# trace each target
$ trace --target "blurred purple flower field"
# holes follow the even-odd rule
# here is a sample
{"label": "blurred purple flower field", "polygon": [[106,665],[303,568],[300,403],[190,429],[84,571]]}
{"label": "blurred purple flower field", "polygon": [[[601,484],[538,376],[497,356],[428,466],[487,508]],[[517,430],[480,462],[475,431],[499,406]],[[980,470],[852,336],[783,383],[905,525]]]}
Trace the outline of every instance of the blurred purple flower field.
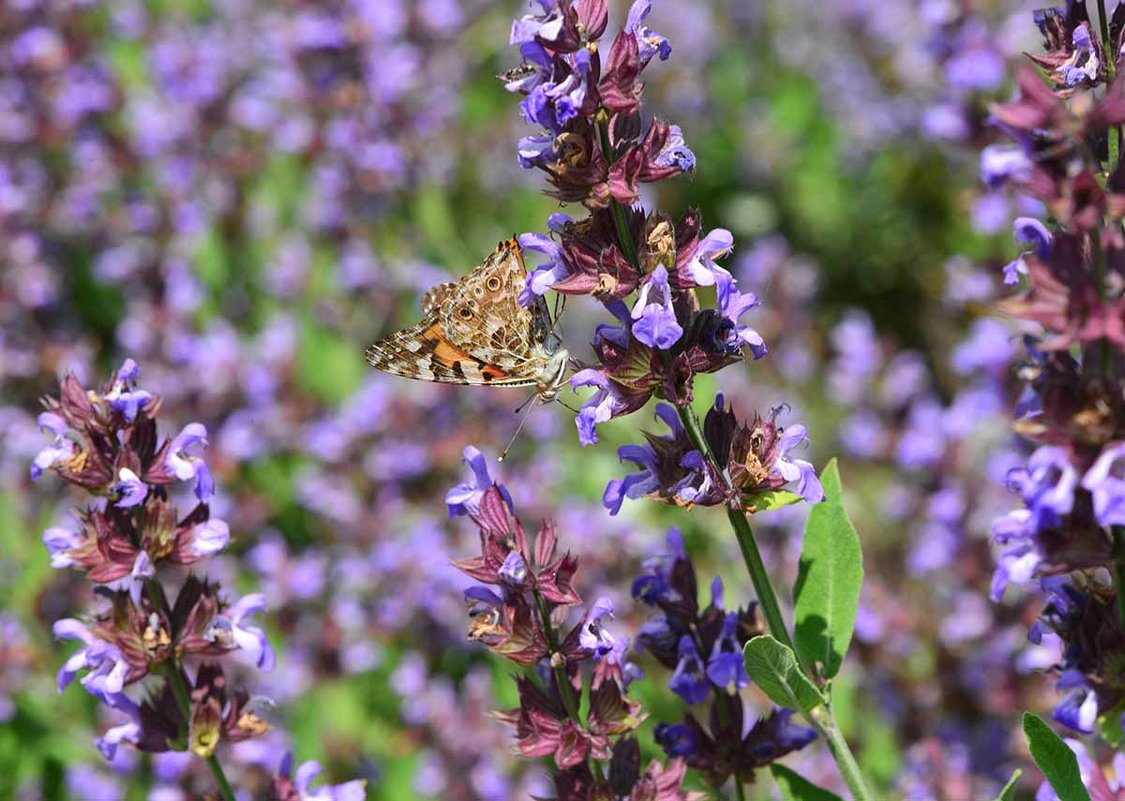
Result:
{"label": "blurred purple flower field", "polygon": [[[1081,2],[1050,13],[1013,0],[533,2],[486,0],[9,0],[0,11],[0,799],[168,801],[232,796],[244,801],[597,799],[643,801],[858,798],[840,743],[877,800],[1070,799],[1019,728],[1025,711],[1053,720],[1093,801],[1125,798],[1121,753],[1125,641],[1114,588],[1125,567],[1124,363],[1125,179],[1117,166],[1125,104],[1115,82],[1125,11]],[[570,352],[568,380],[503,390],[407,380],[368,367],[364,348],[423,319],[422,295],[480,265],[502,241],[529,271],[516,307],[555,328],[534,343],[534,359]],[[798,588],[810,579],[801,535],[841,500],[862,547],[862,588],[842,652],[809,660]],[[777,617],[796,625],[795,670],[824,703],[816,713],[779,703],[742,655],[777,630]],[[745,523],[781,603],[763,597],[735,517]],[[461,370],[477,356],[445,339],[421,342]],[[785,784],[786,769],[836,796]],[[515,410],[544,387],[560,400]]]}

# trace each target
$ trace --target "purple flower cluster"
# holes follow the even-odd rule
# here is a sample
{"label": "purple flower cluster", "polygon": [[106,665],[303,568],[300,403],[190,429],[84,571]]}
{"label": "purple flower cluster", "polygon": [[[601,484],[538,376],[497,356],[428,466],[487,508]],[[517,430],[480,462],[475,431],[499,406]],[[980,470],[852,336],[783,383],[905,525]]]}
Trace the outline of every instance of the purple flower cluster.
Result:
{"label": "purple flower cluster", "polygon": [[[229,684],[225,656],[238,654],[261,670],[271,670],[276,660],[268,639],[253,617],[265,610],[266,596],[254,592],[232,602],[216,584],[193,573],[177,576],[176,567],[191,565],[224,549],[230,540],[229,525],[209,512],[216,485],[201,452],[207,445],[207,430],[199,423],[188,424],[175,438],[160,438],[156,422],[162,400],[136,386],[140,368],[129,359],[100,390],[87,390],[72,373],[63,378],[59,398],[47,398],[39,423],[51,440],[32,461],[31,476],[39,480],[47,470],[89,494],[90,500],[71,525],[51,527],[42,535],[54,568],[79,570],[96,587],[99,601],[83,619],[67,618],[54,622],[54,636],[80,644],[57,674],[60,693],[76,678],[87,691],[128,720],[107,730],[95,743],[106,759],[113,760],[123,743],[148,752],[188,751],[211,761],[221,743],[234,744],[264,734],[269,728],[265,716],[273,701]],[[185,483],[194,497],[192,509],[181,516],[175,498]],[[314,773],[307,764],[299,770],[296,785],[304,793]],[[362,798],[362,783],[352,783],[339,799]],[[178,587],[173,601],[167,590],[177,577]],[[289,779],[278,777],[278,788]]]}
{"label": "purple flower cluster", "polygon": [[[745,346],[758,358],[767,353],[763,339],[740,319],[759,304],[755,294],[740,292],[735,278],[715,261],[733,249],[733,235],[721,228],[702,235],[700,215],[692,210],[676,221],[659,212],[646,213],[639,204],[638,183],[663,180],[694,169],[695,160],[678,127],[656,118],[645,128],[641,112],[641,74],[653,58],[666,59],[672,51],[667,39],[644,25],[652,6],[650,0],[637,0],[602,63],[598,42],[608,25],[606,2],[542,3],[542,13],[521,18],[513,25],[511,43],[519,46],[524,63],[508,75],[507,88],[524,96],[520,106],[525,119],[542,131],[519,142],[520,164],[544,171],[552,187],[548,193],[565,202],[585,204],[590,214],[580,221],[557,213],[547,222],[553,237],[528,232],[519,238],[522,246],[545,256],[545,262],[528,276],[523,303],[550,290],[565,294],[594,296],[618,322],[598,326],[592,342],[599,364],[579,370],[570,383],[594,388],[576,420],[581,444],[597,442],[596,425],[640,409],[654,393],[684,405],[690,401],[693,377],[738,361]],[[696,287],[715,287],[716,308],[699,309]]]}
{"label": "purple flower cluster", "polygon": [[[474,475],[471,494],[461,485],[449,491],[460,503],[450,513],[469,516],[480,532],[480,555],[455,562],[458,569],[480,583],[463,591],[469,615],[468,636],[516,664],[536,668],[534,673],[516,678],[520,707],[496,715],[514,728],[516,753],[528,758],[550,757],[556,797],[561,801],[581,801],[608,796],[633,801],[693,801],[703,796],[680,789],[686,765],[676,758],[666,765],[654,759],[642,772],[640,748],[633,732],[646,717],[639,703],[626,697],[629,683],[635,676],[635,668],[623,659],[629,643],[606,626],[613,618],[613,605],[607,597],[596,600],[569,631],[564,634],[568,610],[583,603],[572,583],[579,561],[571,553],[558,554],[558,536],[553,524],[545,521],[534,538],[529,538],[515,514],[509,491],[490,479],[482,455],[474,447],[465,450]],[[579,700],[587,694],[583,666],[590,664],[587,713],[580,714]]]}
{"label": "purple flower cluster", "polygon": [[790,720],[794,711],[779,708],[750,726],[744,724],[744,702],[739,692],[751,682],[743,664],[742,650],[748,640],[765,632],[754,605],[727,612],[723,604],[723,584],[717,576],[711,584],[711,604],[700,609],[695,568],[685,550],[681,533],[673,528],[667,534],[667,551],[646,562],[646,572],[633,582],[632,596],[657,612],[642,625],[636,640],[638,650],[646,651],[672,673],[667,686],[687,704],[693,706],[713,698],[707,726],[688,711],[682,722],[657,724],[654,737],[669,757],[683,758],[689,766],[702,772],[713,786],[721,787],[733,774],[741,781],[753,781],[754,770],[810,743],[817,736],[814,730]]}
{"label": "purple flower cluster", "polygon": [[[1125,247],[1119,231],[1123,212],[1118,130],[1125,121],[1125,84],[1114,76],[1121,67],[1120,7],[1107,29],[1109,41],[1096,32],[1084,3],[1071,3],[1065,8],[1035,12],[1047,52],[1028,57],[1046,72],[1048,81],[1026,66],[1018,75],[1019,97],[993,108],[994,124],[1012,143],[994,147],[981,159],[987,183],[1005,185],[1042,201],[1051,218],[1048,224],[1032,218],[1017,220],[1016,238],[1030,248],[1005,269],[1004,283],[1018,287],[1021,293],[1003,302],[1003,310],[1036,326],[1036,335],[1025,337],[1027,358],[1019,373],[1025,385],[1015,410],[1015,430],[1038,445],[1024,465],[1010,470],[1007,483],[1022,505],[995,520],[991,530],[1000,550],[992,588],[993,599],[1000,600],[1009,584],[1039,583],[1050,601],[1029,637],[1038,645],[1048,633],[1063,645],[1056,688],[1065,695],[1054,711],[1054,719],[1079,732],[1091,733],[1099,719],[1107,718],[1102,734],[1113,740],[1121,737],[1122,684],[1114,677],[1125,639],[1125,612],[1121,584],[1125,577],[1125,531],[1121,506],[1125,500],[1125,406],[1122,380],[1125,345],[1125,298],[1122,294],[1121,257]],[[1109,149],[1092,145],[1109,137]],[[1096,578],[1107,568],[1113,581]]]}

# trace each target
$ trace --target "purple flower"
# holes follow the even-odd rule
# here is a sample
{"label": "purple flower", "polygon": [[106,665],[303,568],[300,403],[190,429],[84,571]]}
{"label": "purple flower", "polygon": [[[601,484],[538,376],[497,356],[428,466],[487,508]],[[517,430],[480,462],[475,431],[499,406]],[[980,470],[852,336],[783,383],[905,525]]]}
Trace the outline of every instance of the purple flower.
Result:
{"label": "purple flower", "polygon": [[564,259],[561,246],[546,235],[535,233],[523,233],[516,238],[522,248],[544,254],[549,260],[526,275],[524,288],[519,295],[519,301],[522,306],[530,306],[535,298],[543,295],[556,283],[566,278],[570,273]]}
{"label": "purple flower", "polygon": [[758,297],[754,292],[742,293],[737,289],[735,279],[727,273],[717,274],[716,288],[720,313],[730,325],[723,329],[723,345],[731,355],[737,354],[743,345],[749,347],[755,359],[763,358],[768,352],[764,341],[758,332],[748,326],[739,324],[739,319],[743,314],[759,305]]}
{"label": "purple flower", "polygon": [[1125,443],[1118,443],[1106,447],[1082,479],[1082,486],[1092,494],[1095,517],[1102,526],[1125,525]]}
{"label": "purple flower", "polygon": [[667,552],[645,561],[644,566],[647,572],[634,580],[631,589],[632,597],[649,605],[655,605],[680,600],[679,595],[671,583],[671,571],[676,560],[686,558],[682,534],[677,528],[671,527],[667,534]]}
{"label": "purple flower", "polygon": [[49,445],[41,449],[34,458],[30,470],[31,480],[37,480],[44,471],[70,459],[75,453],[76,448],[74,443],[65,437],[68,427],[62,417],[52,412],[43,412],[38,417],[38,425],[41,431],[54,435],[54,441]]}
{"label": "purple flower", "polygon": [[681,128],[677,125],[670,123],[667,139],[660,152],[656,154],[652,162],[655,166],[663,168],[674,167],[682,172],[689,172],[695,169],[696,159],[692,150],[687,147]]}
{"label": "purple flower", "polygon": [[982,179],[988,188],[996,191],[1010,181],[1025,181],[1030,178],[1034,164],[1022,148],[1008,145],[989,145],[982,149],[980,157],[980,168]]}
{"label": "purple flower", "polygon": [[604,626],[603,620],[614,620],[612,600],[604,596],[598,598],[589,611],[579,633],[579,643],[581,647],[592,654],[595,660],[604,660],[610,664],[619,664],[627,647],[627,639],[614,637]]}
{"label": "purple flower", "polygon": [[776,460],[771,468],[771,476],[780,477],[787,483],[797,482],[796,492],[808,503],[818,503],[824,499],[825,495],[813,465],[805,460],[788,458],[790,451],[799,446],[808,443],[807,429],[801,423],[784,427],[779,438]]}
{"label": "purple flower", "polygon": [[734,611],[725,616],[721,632],[713,647],[706,669],[707,676],[713,684],[732,694],[746,686],[750,681],[745,669],[741,648],[737,638],[738,616]]}
{"label": "purple flower", "polygon": [[506,583],[514,587],[521,587],[526,580],[528,573],[527,565],[521,554],[517,550],[512,550],[505,559],[498,572],[499,577]]}
{"label": "purple flower", "polygon": [[69,552],[80,545],[83,539],[81,533],[60,527],[50,527],[42,534],[42,541],[49,551],[51,568],[60,569],[69,567],[75,564]]}
{"label": "purple flower", "polygon": [[585,446],[598,442],[596,425],[609,421],[618,411],[625,409],[627,405],[618,385],[596,368],[586,368],[574,374],[570,380],[571,387],[590,386],[597,386],[597,391],[587,398],[580,408],[576,421],[580,444]]}
{"label": "purple flower", "polygon": [[631,7],[623,31],[634,35],[637,40],[640,64],[642,68],[650,61],[653,56],[659,54],[660,60],[667,60],[672,52],[671,45],[665,37],[653,31],[643,24],[651,10],[652,4],[651,0],[635,0]]}
{"label": "purple flower", "polygon": [[697,650],[694,642],[690,635],[684,635],[679,642],[678,649],[679,660],[668,683],[669,688],[690,704],[703,702],[710,694],[712,685],[707,675],[704,663]]}
{"label": "purple flower", "polygon": [[275,663],[274,653],[263,631],[259,627],[243,623],[247,617],[264,611],[266,607],[266,597],[260,593],[253,593],[240,598],[226,613],[218,615],[210,622],[205,635],[207,639],[224,647],[239,648],[251,654],[258,668],[267,671],[272,670]]}
{"label": "purple flower", "polygon": [[113,761],[116,755],[118,747],[121,743],[129,743],[135,745],[139,742],[143,734],[135,706],[124,697],[122,707],[131,713],[132,719],[127,722],[108,729],[102,736],[95,739],[95,744],[106,760]]}
{"label": "purple flower", "polygon": [[135,388],[140,371],[135,361],[127,358],[118,372],[111,390],[105,396],[111,407],[122,414],[128,422],[134,421],[138,412],[152,397],[150,393]]}
{"label": "purple flower", "polygon": [[208,520],[195,526],[192,533],[192,539],[189,547],[193,555],[200,557],[207,557],[219,552],[228,545],[230,537],[229,525],[226,521],[216,518],[209,518]]}
{"label": "purple flower", "polygon": [[69,618],[56,621],[52,630],[57,639],[77,639],[85,646],[73,654],[64,664],[57,675],[57,688],[60,693],[71,683],[81,669],[89,672],[79,682],[93,695],[111,706],[116,706],[123,689],[129,666],[117,647],[94,636],[86,625],[75,619]]}
{"label": "purple flower", "polygon": [[[632,331],[637,340],[649,346],[666,350],[672,347],[683,334],[683,329],[677,320],[669,285],[667,269],[663,265],[659,265],[651,272],[649,281],[645,283],[638,294],[638,298],[632,309],[631,315],[634,321]],[[650,293],[655,289],[659,294],[659,300],[650,303]]]}
{"label": "purple flower", "polygon": [[629,331],[632,321],[628,307],[623,301],[615,299],[604,304],[605,308],[620,322],[619,326],[605,323],[598,324],[595,328],[592,344],[597,345],[606,341],[611,342],[623,348],[628,347]]}
{"label": "purple flower", "polygon": [[[1049,231],[1041,221],[1030,217],[1019,217],[1014,222],[1014,236],[1019,243],[1031,246],[1036,254],[1043,258],[1047,257],[1050,253],[1051,235]],[[1023,258],[1026,252],[1018,258],[1007,264],[1003,269],[1003,280],[1006,285],[1012,285],[1018,283],[1020,274],[1026,275],[1029,269]]]}
{"label": "purple flower", "polygon": [[555,41],[562,30],[563,18],[552,0],[535,0],[542,9],[542,14],[537,15],[529,14],[513,21],[508,45],[522,44],[535,41],[537,36],[545,41]]}
{"label": "purple flower", "polygon": [[[486,491],[494,485],[489,474],[485,457],[475,446],[466,446],[463,452],[463,461],[468,464],[473,474],[473,479],[454,486],[445,494],[445,502],[448,508],[448,514],[451,519],[458,516],[477,513],[481,499]],[[513,502],[507,489],[502,485],[497,485],[510,509],[514,508]]]}
{"label": "purple flower", "polygon": [[685,723],[670,724],[666,723],[659,723],[654,730],[654,738],[669,757],[690,757],[698,751],[698,739],[694,730]]}
{"label": "purple flower", "polygon": [[1008,482],[1011,488],[1021,493],[1032,514],[1032,528],[1036,531],[1059,523],[1062,516],[1069,514],[1073,506],[1074,492],[1078,478],[1066,451],[1058,446],[1043,446],[1036,450],[1029,459],[1027,468],[1016,468],[1009,473]]}
{"label": "purple flower", "polygon": [[1054,70],[1060,75],[1067,86],[1074,86],[1080,83],[1096,81],[1100,62],[1094,49],[1087,23],[1083,22],[1075,27],[1072,36],[1073,51],[1070,57]]}
{"label": "purple flower", "polygon": [[113,492],[120,497],[114,505],[121,508],[130,508],[141,504],[147,496],[148,488],[130,468],[120,468],[118,475],[118,481],[113,488]]}
{"label": "purple flower", "polygon": [[207,430],[202,424],[193,422],[186,425],[174,439],[170,445],[165,467],[166,471],[181,481],[195,480],[195,493],[198,499],[205,502],[214,495],[214,482],[209,469],[198,453],[208,447]]}
{"label": "purple flower", "polygon": [[603,506],[609,510],[611,515],[619,514],[623,502],[625,498],[637,499],[660,489],[660,481],[656,474],[656,455],[650,447],[637,445],[625,445],[618,449],[619,461],[631,461],[641,469],[621,479],[613,479],[609,481],[603,494]]}
{"label": "purple flower", "polygon": [[733,235],[727,229],[714,229],[706,234],[704,238],[698,242],[691,259],[684,268],[689,278],[700,286],[710,286],[715,284],[721,276],[730,276],[729,272],[716,264],[714,260],[729,252],[733,247]]}
{"label": "purple flower", "polygon": [[1092,733],[1098,716],[1098,705],[1096,695],[1083,674],[1076,670],[1063,670],[1056,683],[1056,690],[1071,690],[1054,709],[1052,713],[1053,719],[1074,730],[1086,734]]}
{"label": "purple flower", "polygon": [[802,725],[791,720],[794,714],[793,710],[778,707],[774,709],[771,718],[774,727],[773,736],[773,742],[777,750],[783,753],[800,749],[813,741],[816,737],[816,731],[809,727]]}
{"label": "purple flower", "polygon": [[[300,801],[363,801],[366,797],[365,780],[354,780],[336,785],[323,785],[315,790],[310,787],[323,770],[317,761],[307,761],[298,767],[292,780]],[[292,768],[292,753],[285,753],[278,774],[289,779]]]}
{"label": "purple flower", "polygon": [[712,483],[710,475],[706,468],[705,460],[700,452],[695,449],[685,454],[679,464],[689,472],[681,479],[669,487],[669,492],[684,504],[689,504],[702,497],[706,496],[711,489]]}
{"label": "purple flower", "polygon": [[[997,559],[997,567],[994,573],[990,588],[990,596],[995,603],[1001,600],[1008,585],[1012,583],[1025,584],[1032,579],[1044,559],[1033,542],[1025,539],[1017,542],[1012,542],[1010,547],[1000,554]],[[994,524],[993,533],[1000,521]]]}

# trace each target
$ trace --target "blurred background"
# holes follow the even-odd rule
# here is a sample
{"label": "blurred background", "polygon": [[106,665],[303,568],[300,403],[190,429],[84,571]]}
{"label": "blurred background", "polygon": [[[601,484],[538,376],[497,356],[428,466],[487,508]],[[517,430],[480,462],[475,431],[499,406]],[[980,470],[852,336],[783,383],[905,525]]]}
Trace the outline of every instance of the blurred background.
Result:
{"label": "blurred background", "polygon": [[[66,369],[97,385],[128,355],[142,366],[141,386],[163,395],[165,433],[195,419],[207,425],[219,493],[213,510],[231,524],[232,548],[206,565],[234,592],[265,591],[278,669],[245,679],[277,702],[274,733],[221,754],[237,786],[258,787],[284,750],[324,763],[330,779],[368,778],[370,800],[507,801],[548,792],[540,770],[508,756],[508,732],[487,713],[515,702],[509,667],[465,640],[461,591],[469,582],[448,565],[477,546],[470,526],[446,519],[442,493],[462,477],[461,448],[471,443],[495,457],[514,430],[521,392],[449,388],[376,375],[362,360],[367,343],[417,319],[417,300],[428,286],[463,274],[513,232],[541,231],[556,206],[514,156],[525,123],[495,75],[518,62],[505,45],[521,0],[113,0],[5,0],[0,14],[0,798],[187,801],[210,786],[190,760],[123,750],[107,764],[91,743],[113,720],[79,689],[57,695],[53,676],[68,651],[50,639],[50,623],[89,602],[85,580],[50,568],[40,532],[66,518],[75,502],[50,476],[32,488],[27,465],[43,442],[34,422],[39,402]],[[976,174],[989,100],[1007,95],[1009,65],[1038,39],[1028,3],[939,0],[657,0],[648,24],[671,39],[672,58],[647,69],[646,109],[681,125],[699,168],[643,200],[674,214],[698,205],[706,226],[732,229],[738,243],[728,266],[763,302],[748,319],[771,347],[768,359],[722,372],[722,387],[742,412],[788,404],[782,421],[807,423],[817,466],[838,453],[865,552],[867,578],[853,658],[841,679],[841,718],[882,798],[961,800],[989,798],[1026,759],[1015,716],[1052,705],[1052,643],[1033,648],[1023,634],[1036,599],[989,602],[989,521],[1010,506],[1002,479],[1020,451],[1007,426],[1016,330],[988,316],[1002,264],[1016,255],[1010,221],[1027,210],[1017,198],[986,192]],[[550,515],[583,565],[577,580],[584,597],[613,596],[620,630],[635,631],[645,617],[627,591],[644,558],[661,550],[668,525],[681,525],[704,581],[722,573],[730,607],[753,597],[722,518],[633,503],[613,518],[599,504],[606,480],[621,475],[615,448],[655,426],[648,411],[605,426],[598,446],[579,449],[570,411],[556,405],[535,410],[499,472],[527,523]],[[803,509],[794,507],[756,517],[769,563],[781,577],[795,573]],[[653,716],[641,732],[680,713],[657,668],[641,693]],[[572,300],[563,321],[578,356],[599,309]],[[831,785],[836,771],[816,745],[789,760],[798,771]],[[697,398],[713,397],[715,381],[698,383]],[[769,780],[749,789],[768,799]]]}

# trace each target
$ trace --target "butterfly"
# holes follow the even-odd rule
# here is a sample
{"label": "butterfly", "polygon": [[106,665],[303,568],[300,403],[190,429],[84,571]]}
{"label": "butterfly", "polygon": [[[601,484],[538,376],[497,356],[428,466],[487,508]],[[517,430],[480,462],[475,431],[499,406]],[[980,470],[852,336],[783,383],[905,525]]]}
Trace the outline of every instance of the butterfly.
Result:
{"label": "butterfly", "polygon": [[458,280],[433,287],[422,298],[423,319],[419,323],[375,342],[365,350],[366,361],[383,372],[420,380],[469,385],[511,387],[534,386],[541,402],[554,400],[565,383],[569,356],[556,334],[544,299],[537,296],[531,306],[525,309],[519,301],[527,273],[520,244],[514,238],[500,243],[495,251],[479,266]]}

